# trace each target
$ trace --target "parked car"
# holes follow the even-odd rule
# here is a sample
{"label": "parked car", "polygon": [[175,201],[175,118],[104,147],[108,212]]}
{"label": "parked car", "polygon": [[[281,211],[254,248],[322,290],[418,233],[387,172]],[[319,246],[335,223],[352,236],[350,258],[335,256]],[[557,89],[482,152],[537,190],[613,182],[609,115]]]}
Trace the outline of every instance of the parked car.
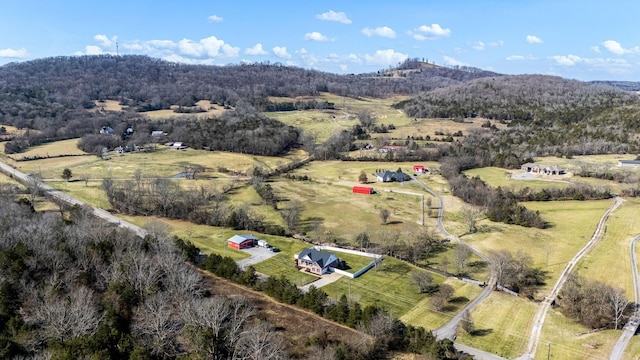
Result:
{"label": "parked car", "polygon": [[279,248],[275,247],[271,247],[269,250],[272,252],[277,253],[281,251]]}

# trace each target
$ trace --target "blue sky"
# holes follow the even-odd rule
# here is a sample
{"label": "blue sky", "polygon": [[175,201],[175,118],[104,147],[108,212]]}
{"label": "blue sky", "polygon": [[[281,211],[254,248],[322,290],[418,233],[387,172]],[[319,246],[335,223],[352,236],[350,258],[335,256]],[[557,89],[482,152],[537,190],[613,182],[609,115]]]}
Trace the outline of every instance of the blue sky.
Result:
{"label": "blue sky", "polygon": [[125,54],[139,54],[186,63],[219,65],[266,61],[336,73],[364,73],[392,67],[407,58],[423,58],[439,65],[458,65],[471,66],[507,74],[546,74],[581,80],[617,80],[640,81],[640,32],[636,27],[640,16],[640,0],[549,0],[537,1],[509,0],[495,1],[489,0],[303,1],[278,0],[268,1],[116,0],[99,2],[82,0],[0,0],[0,64],[53,56],[114,53]]}

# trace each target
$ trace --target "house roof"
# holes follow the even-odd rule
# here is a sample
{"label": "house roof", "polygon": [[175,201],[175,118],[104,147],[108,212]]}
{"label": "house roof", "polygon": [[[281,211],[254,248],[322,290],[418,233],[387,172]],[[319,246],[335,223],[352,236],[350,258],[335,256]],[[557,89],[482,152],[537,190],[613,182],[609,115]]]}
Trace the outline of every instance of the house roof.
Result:
{"label": "house roof", "polygon": [[315,263],[322,268],[325,268],[329,264],[330,264],[337,259],[334,254],[326,252],[319,251],[314,248],[306,248],[301,251],[297,256],[298,259],[304,259]]}
{"label": "house roof", "polygon": [[255,236],[247,234],[243,235],[235,235],[227,240],[229,242],[237,244],[240,244],[245,241],[248,240],[257,240],[257,238]]}

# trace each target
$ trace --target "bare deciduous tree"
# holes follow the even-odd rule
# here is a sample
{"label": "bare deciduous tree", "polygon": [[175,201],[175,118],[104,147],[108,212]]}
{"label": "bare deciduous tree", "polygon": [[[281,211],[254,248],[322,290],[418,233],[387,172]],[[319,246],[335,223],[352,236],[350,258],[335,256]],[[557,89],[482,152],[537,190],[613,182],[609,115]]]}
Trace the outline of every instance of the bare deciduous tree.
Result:
{"label": "bare deciduous tree", "polygon": [[414,271],[412,274],[413,283],[419,288],[420,293],[429,292],[433,287],[433,276],[429,273],[425,271]]}
{"label": "bare deciduous tree", "polygon": [[269,360],[286,359],[288,358],[284,341],[278,335],[271,327],[268,323],[262,322],[251,327],[242,333],[241,337],[237,343],[233,357],[234,360],[244,360],[265,359]]}
{"label": "bare deciduous tree", "polygon": [[466,264],[472,253],[468,246],[461,243],[456,245],[454,253],[454,259],[457,273],[460,274],[464,273]]}
{"label": "bare deciduous tree", "polygon": [[484,211],[481,209],[467,205],[463,207],[460,213],[461,220],[465,225],[468,233],[475,233],[477,230],[477,223],[484,215]]}
{"label": "bare deciduous tree", "polygon": [[145,346],[150,350],[152,354],[159,356],[176,356],[178,346],[176,339],[182,329],[184,324],[179,318],[175,316],[174,307],[170,302],[169,297],[162,292],[144,299],[146,300],[136,308],[134,312],[134,318],[132,324],[132,330],[140,336]]}
{"label": "bare deciduous tree", "polygon": [[389,210],[387,209],[381,209],[379,214],[383,225],[386,225],[388,221],[390,214]]}

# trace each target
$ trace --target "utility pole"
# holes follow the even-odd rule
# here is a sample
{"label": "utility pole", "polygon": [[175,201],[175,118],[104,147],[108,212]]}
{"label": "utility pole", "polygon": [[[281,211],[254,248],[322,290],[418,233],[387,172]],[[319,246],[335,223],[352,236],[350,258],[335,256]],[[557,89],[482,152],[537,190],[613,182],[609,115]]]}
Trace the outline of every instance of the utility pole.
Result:
{"label": "utility pole", "polygon": [[422,195],[422,226],[426,225],[425,224],[425,215],[424,217],[425,212],[425,208],[424,195]]}
{"label": "utility pole", "polygon": [[549,341],[548,346],[548,354],[547,359],[550,360],[550,353],[551,345]]}

